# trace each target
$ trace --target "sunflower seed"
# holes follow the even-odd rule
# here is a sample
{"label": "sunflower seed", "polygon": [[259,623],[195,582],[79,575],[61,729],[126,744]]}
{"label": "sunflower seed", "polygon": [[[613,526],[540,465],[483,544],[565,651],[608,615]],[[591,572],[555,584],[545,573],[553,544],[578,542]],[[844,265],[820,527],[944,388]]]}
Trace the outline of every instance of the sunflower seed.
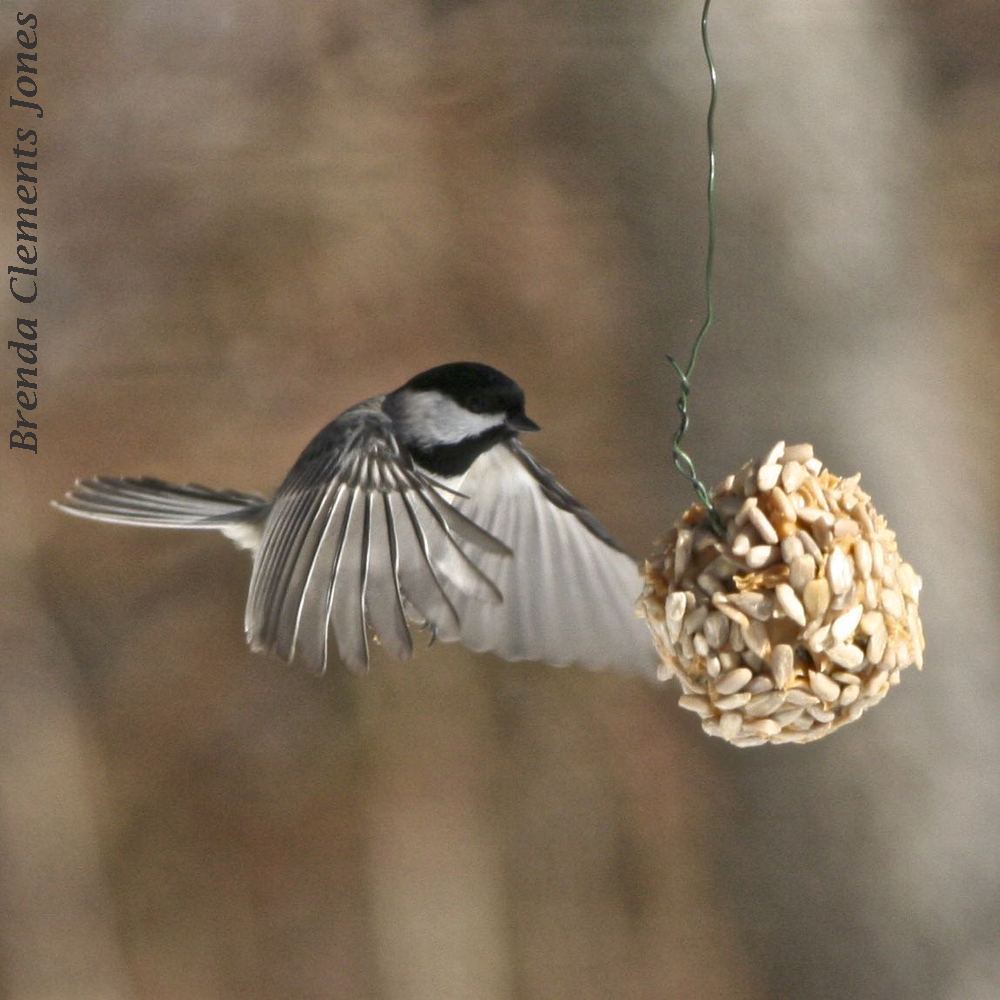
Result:
{"label": "sunflower seed", "polygon": [[896,668],[898,664],[899,654],[897,644],[889,644],[879,665],[880,669],[884,671],[890,671]]}
{"label": "sunflower seed", "polygon": [[782,440],[776,443],[769,451],[763,460],[761,464],[764,465],[780,462],[785,453],[785,442]]}
{"label": "sunflower seed", "polygon": [[755,695],[769,692],[774,690],[774,683],[772,679],[764,674],[756,674],[744,689]]}
{"label": "sunflower seed", "polygon": [[793,493],[797,490],[804,480],[807,474],[800,462],[794,460],[788,461],[786,452],[786,460],[782,470],[781,481],[783,489],[789,494]]}
{"label": "sunflower seed", "polygon": [[812,706],[806,709],[806,710],[813,719],[820,723],[831,723],[835,718],[835,712],[816,706]]}
{"label": "sunflower seed", "polygon": [[715,706],[720,711],[731,711],[739,709],[746,705],[752,696],[749,692],[739,692],[715,699]]}
{"label": "sunflower seed", "polygon": [[860,530],[858,524],[853,520],[848,517],[842,517],[837,519],[834,525],[834,537],[838,539],[843,538],[853,538],[858,535]]}
{"label": "sunflower seed", "polygon": [[833,622],[831,626],[831,637],[838,642],[844,642],[854,635],[862,616],[863,606],[856,603],[853,607],[839,615]]}
{"label": "sunflower seed", "polygon": [[796,535],[791,535],[781,540],[780,546],[781,555],[784,562],[790,565],[794,559],[804,554],[804,548],[801,539]]}
{"label": "sunflower seed", "polygon": [[815,629],[812,633],[807,636],[807,648],[814,654],[818,654],[822,652],[828,640],[830,630],[828,625],[824,625]]}
{"label": "sunflower seed", "polygon": [[841,690],[839,685],[828,676],[813,670],[809,670],[808,673],[810,687],[814,694],[825,702],[831,702],[835,701],[839,698]]}
{"label": "sunflower seed", "polygon": [[680,637],[680,652],[681,656],[689,661],[694,659],[696,655],[691,637],[683,632]]}
{"label": "sunflower seed", "polygon": [[752,679],[753,675],[752,671],[745,667],[739,667],[723,675],[716,681],[715,688],[716,692],[721,695],[729,695],[739,691]]}
{"label": "sunflower seed", "polygon": [[872,559],[872,575],[876,578],[881,579],[884,571],[885,557],[884,551],[879,541],[871,541]]}
{"label": "sunflower seed", "polygon": [[682,577],[688,566],[693,542],[693,532],[688,529],[679,529],[675,546],[674,557],[674,577],[677,581]]}
{"label": "sunflower seed", "polygon": [[862,616],[859,623],[861,632],[868,636],[872,636],[881,629],[884,629],[884,620],[881,614],[876,611],[869,611]]}
{"label": "sunflower seed", "polygon": [[669,636],[672,642],[676,643],[679,637],[683,618],[687,606],[687,602],[683,592],[676,591],[668,595],[665,602],[665,622]]}
{"label": "sunflower seed", "polygon": [[843,511],[840,505],[840,495],[839,490],[827,488],[824,488],[822,492],[827,504],[828,509],[835,514],[839,514]]}
{"label": "sunflower seed", "polygon": [[863,538],[859,538],[855,540],[853,552],[855,565],[862,579],[868,580],[871,574],[872,566],[872,554],[871,547],[867,541]]}
{"label": "sunflower seed", "polygon": [[708,718],[714,715],[715,710],[710,703],[707,698],[696,695],[683,694],[678,700],[678,704],[683,708],[694,712],[702,718]]}
{"label": "sunflower seed", "polygon": [[832,672],[831,677],[842,685],[847,685],[856,686],[860,685],[862,678],[857,674],[842,670],[837,670]]}
{"label": "sunflower seed", "polygon": [[[806,617],[804,607],[792,587],[786,583],[778,583],[775,588],[775,596],[780,606],[787,616],[801,626],[806,626]],[[809,557],[799,557],[804,559]]]}
{"label": "sunflower seed", "polygon": [[791,646],[786,644],[777,644],[774,648],[769,659],[769,666],[777,688],[786,689],[792,681],[794,676],[794,652]]}
{"label": "sunflower seed", "polygon": [[718,658],[724,670],[729,670],[734,669],[741,664],[741,657],[739,653],[731,651],[718,653]]}
{"label": "sunflower seed", "polygon": [[878,670],[870,677],[865,686],[865,693],[867,697],[871,698],[877,695],[885,689],[888,685],[888,679],[889,673],[885,670]]}
{"label": "sunflower seed", "polygon": [[709,608],[705,605],[698,605],[685,615],[683,625],[684,632],[691,635],[700,630],[709,614]]}
{"label": "sunflower seed", "polygon": [[827,654],[833,663],[848,670],[857,670],[862,666],[866,654],[857,646],[847,643],[841,643],[828,650]]}
{"label": "sunflower seed", "polygon": [[875,631],[870,638],[867,646],[866,655],[869,662],[874,665],[880,665],[885,655],[888,639],[888,634],[884,624],[880,628]]}
{"label": "sunflower seed", "polygon": [[867,509],[866,504],[862,502],[855,506],[853,513],[861,525],[864,534],[866,538],[870,539],[874,538],[877,532]]}
{"label": "sunflower seed", "polygon": [[771,718],[784,728],[796,720],[801,718],[805,710],[803,707],[786,708],[774,714]]}
{"label": "sunflower seed", "polygon": [[818,476],[822,470],[822,463],[818,458],[812,457],[802,463],[806,469],[811,475]]}
{"label": "sunflower seed", "polygon": [[750,511],[756,508],[758,502],[756,496],[751,496],[744,501],[739,511],[733,519],[733,523],[739,527],[743,525],[748,520]]}
{"label": "sunflower seed", "polygon": [[849,706],[858,700],[861,690],[860,684],[848,684],[842,688],[839,700],[839,704],[844,707]]}
{"label": "sunflower seed", "polygon": [[808,715],[804,713],[798,719],[788,724],[785,729],[794,731],[803,732],[811,730],[815,726],[815,721]]}
{"label": "sunflower seed", "polygon": [[899,619],[903,618],[905,611],[903,599],[897,591],[883,587],[881,594],[881,602],[882,606],[889,615],[894,618]]}
{"label": "sunflower seed", "polygon": [[767,463],[760,466],[757,472],[757,485],[759,490],[766,492],[772,490],[777,483],[781,474],[782,466],[776,463]]}
{"label": "sunflower seed", "polygon": [[808,525],[812,525],[818,522],[826,522],[831,528],[833,523],[833,518],[829,513],[815,506],[807,506],[797,510],[797,516],[799,520]]}
{"label": "sunflower seed", "polygon": [[809,442],[786,446],[781,459],[785,463],[803,463],[813,458],[814,454],[814,448]]}
{"label": "sunflower seed", "polygon": [[722,666],[718,656],[709,656],[706,660],[705,669],[708,677],[713,679],[718,677],[722,672]]}
{"label": "sunflower seed", "polygon": [[704,623],[703,633],[708,645],[714,649],[718,649],[725,644],[729,631],[729,620],[722,612],[714,611],[706,616]]}
{"label": "sunflower seed", "polygon": [[746,566],[751,569],[760,569],[776,559],[779,551],[775,545],[757,545],[750,548],[745,558]]}
{"label": "sunflower seed", "polygon": [[749,535],[744,531],[740,531],[734,537],[730,547],[731,552],[737,556],[745,556],[750,549],[751,541]]}
{"label": "sunflower seed", "polygon": [[732,745],[739,748],[749,748],[763,745],[767,743],[768,739],[762,736],[742,736],[731,740]]}
{"label": "sunflower seed", "polygon": [[744,715],[751,717],[768,717],[784,703],[784,697],[782,693],[771,691],[753,695],[753,696],[744,708]]}
{"label": "sunflower seed", "polygon": [[826,574],[832,594],[837,595],[844,594],[851,586],[853,582],[853,565],[841,548],[834,548],[827,559]]}
{"label": "sunflower seed", "polygon": [[762,541],[770,545],[777,545],[779,541],[779,537],[775,528],[761,508],[757,505],[749,509],[748,516],[749,521],[759,534]]}
{"label": "sunflower seed", "polygon": [[816,562],[811,555],[805,554],[792,559],[789,569],[789,584],[795,593],[802,593],[807,584],[816,577]]}
{"label": "sunflower seed", "polygon": [[812,532],[819,546],[824,550],[829,550],[833,544],[834,538],[832,526],[822,521],[818,521],[812,525]]}
{"label": "sunflower seed", "polygon": [[741,593],[730,595],[729,602],[748,615],[761,621],[765,621],[770,618],[774,607],[772,600],[765,594],[755,591],[745,591]]}
{"label": "sunflower seed", "polygon": [[913,601],[917,601],[922,584],[922,582],[909,563],[901,563],[897,572],[897,580],[899,589],[902,595]]}
{"label": "sunflower seed", "polygon": [[808,502],[805,506],[811,506],[816,508],[821,511],[828,512],[828,504],[821,486],[817,480],[811,477],[806,479],[800,488],[800,492]]}
{"label": "sunflower seed", "polygon": [[767,738],[778,734],[781,730],[781,725],[771,719],[766,718],[762,718],[744,724],[744,730],[757,736]]}
{"label": "sunflower seed", "polygon": [[702,658],[708,657],[710,651],[708,643],[703,633],[698,632],[692,636],[692,641],[695,653]]}
{"label": "sunflower seed", "polygon": [[766,627],[763,622],[754,619],[747,627],[740,630],[747,647],[760,658],[766,660],[768,656],[770,643]]}
{"label": "sunflower seed", "polygon": [[836,595],[832,597],[830,606],[833,611],[841,611],[846,608],[853,606],[856,600],[858,590],[857,585],[852,583],[848,590],[841,594]]}
{"label": "sunflower seed", "polygon": [[796,508],[788,496],[782,488],[776,485],[771,491],[771,497],[774,505],[778,510],[785,522],[789,522],[792,526],[796,520],[797,514]]}
{"label": "sunflower seed", "polygon": [[715,577],[708,573],[703,572],[697,577],[696,582],[698,586],[702,591],[710,596],[723,589],[721,582]]}
{"label": "sunflower seed", "polygon": [[818,563],[822,557],[822,552],[810,533],[804,529],[800,529],[795,533],[802,543],[805,553],[813,557]]}
{"label": "sunflower seed", "polygon": [[719,732],[722,737],[727,740],[733,740],[740,732],[743,725],[742,717],[736,712],[726,712],[721,717],[719,721]]}
{"label": "sunflower seed", "polygon": [[745,619],[743,623],[741,623],[739,628],[730,630],[729,641],[729,647],[735,653],[741,654],[745,655],[746,645],[744,637],[744,628],[749,628],[749,619]]}
{"label": "sunflower seed", "polygon": [[[728,603],[715,603],[721,613],[725,615],[729,620],[740,626],[744,626],[749,624],[749,618],[741,611]],[[714,597],[722,596],[718,594]]]}

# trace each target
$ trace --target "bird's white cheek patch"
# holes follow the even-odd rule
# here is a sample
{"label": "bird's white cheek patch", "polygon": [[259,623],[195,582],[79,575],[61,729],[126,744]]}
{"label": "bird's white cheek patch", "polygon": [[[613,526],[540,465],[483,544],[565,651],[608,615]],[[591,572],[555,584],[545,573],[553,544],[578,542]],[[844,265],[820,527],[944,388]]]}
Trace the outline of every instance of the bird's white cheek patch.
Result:
{"label": "bird's white cheek patch", "polygon": [[505,420],[502,414],[477,414],[465,409],[448,397],[436,391],[408,392],[402,402],[400,417],[403,434],[408,442],[424,448],[445,444],[453,444],[478,435],[501,425]]}

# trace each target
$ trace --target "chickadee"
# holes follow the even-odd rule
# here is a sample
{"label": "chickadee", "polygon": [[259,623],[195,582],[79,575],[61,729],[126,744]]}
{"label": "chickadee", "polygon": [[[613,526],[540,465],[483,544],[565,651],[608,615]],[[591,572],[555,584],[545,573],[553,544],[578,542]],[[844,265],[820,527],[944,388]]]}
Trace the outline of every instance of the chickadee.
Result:
{"label": "chickadee", "polygon": [[525,413],[522,388],[498,370],[480,363],[450,363],[422,372],[394,391],[353,405],[321,430],[306,447],[271,500],[256,494],[191,485],[175,486],[156,479],[100,477],[81,481],[55,507],[74,515],[112,523],[167,528],[216,529],[254,554],[244,628],[252,650],[272,651],[287,662],[299,657],[310,670],[325,671],[331,627],[342,662],[357,672],[368,668],[370,631],[394,657],[409,658],[414,647],[408,622],[427,629],[433,637],[510,659],[620,667],[653,675],[658,659],[645,626],[633,610],[641,586],[637,567],[595,518],[517,441],[518,432],[540,429]]}

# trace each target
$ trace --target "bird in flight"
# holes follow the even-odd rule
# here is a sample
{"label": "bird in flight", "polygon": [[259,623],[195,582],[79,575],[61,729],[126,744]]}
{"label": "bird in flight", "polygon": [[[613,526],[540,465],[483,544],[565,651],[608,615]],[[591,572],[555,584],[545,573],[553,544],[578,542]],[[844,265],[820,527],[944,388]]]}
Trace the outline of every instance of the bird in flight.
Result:
{"label": "bird in flight", "polygon": [[347,409],[313,437],[271,499],[249,492],[172,485],[154,478],[98,477],[79,481],[55,506],[66,513],[109,523],[150,527],[218,530],[254,555],[244,625],[249,646],[322,673],[327,668],[331,632],[341,661],[353,671],[367,670],[372,637],[396,658],[413,654],[412,624],[437,638],[508,659],[619,668],[654,676],[658,659],[646,627],[633,610],[642,586],[637,566],[602,526],[520,443],[519,433],[539,428],[526,414],[523,390],[512,379],[486,364],[460,361],[428,369],[388,394],[371,397]]}

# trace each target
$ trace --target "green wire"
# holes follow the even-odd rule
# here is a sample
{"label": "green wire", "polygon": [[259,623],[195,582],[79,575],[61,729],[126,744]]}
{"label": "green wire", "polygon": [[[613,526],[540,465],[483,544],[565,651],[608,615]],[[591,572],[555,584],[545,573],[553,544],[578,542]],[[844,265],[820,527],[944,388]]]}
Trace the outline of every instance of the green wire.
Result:
{"label": "green wire", "polygon": [[702,343],[714,319],[713,292],[713,270],[715,246],[715,175],[716,165],[714,119],[718,89],[717,77],[708,35],[708,19],[711,0],[705,0],[701,21],[701,35],[711,83],[711,97],[707,117],[708,159],[709,166],[707,192],[708,238],[705,271],[706,318],[694,342],[687,367],[683,369],[672,355],[666,357],[680,380],[680,395],[676,405],[682,419],[673,439],[672,452],[674,466],[691,484],[698,499],[705,507],[712,526],[717,533],[723,534],[722,522],[712,503],[705,485],[698,477],[693,459],[680,446],[690,422],[688,402],[691,389],[691,382]]}

